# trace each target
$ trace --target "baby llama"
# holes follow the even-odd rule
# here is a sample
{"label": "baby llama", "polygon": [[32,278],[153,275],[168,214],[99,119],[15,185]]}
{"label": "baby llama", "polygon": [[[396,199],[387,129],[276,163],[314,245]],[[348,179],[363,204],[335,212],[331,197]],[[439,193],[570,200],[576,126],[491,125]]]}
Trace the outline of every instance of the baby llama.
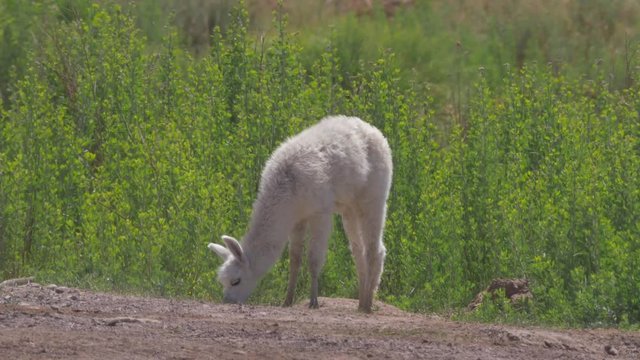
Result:
{"label": "baby llama", "polygon": [[318,308],[318,278],[325,261],[334,212],[340,214],[356,265],[359,285],[359,311],[371,312],[373,299],[380,280],[386,251],[382,237],[388,196],[392,177],[392,157],[387,141],[379,130],[356,117],[329,116],[281,144],[268,160],[262,173],[257,200],[254,204],[249,229],[241,242],[229,236],[221,236],[225,246],[211,243],[207,246],[225,261],[218,270],[218,279],[222,285],[224,302],[243,303],[255,288],[259,280],[276,262],[288,241],[290,258],[289,283],[284,305],[289,307],[293,302],[305,236],[309,234],[308,253],[311,281],[310,308]]}

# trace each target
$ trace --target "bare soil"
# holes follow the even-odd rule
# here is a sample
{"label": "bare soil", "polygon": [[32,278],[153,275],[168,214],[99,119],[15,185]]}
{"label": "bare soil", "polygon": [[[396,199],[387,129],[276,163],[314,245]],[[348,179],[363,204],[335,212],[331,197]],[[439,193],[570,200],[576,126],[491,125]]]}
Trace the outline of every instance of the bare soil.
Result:
{"label": "bare soil", "polygon": [[438,317],[404,312],[386,304],[377,303],[374,314],[357,313],[357,301],[348,299],[320,298],[320,309],[310,311],[303,302],[291,308],[227,305],[188,300],[179,300],[100,293],[78,289],[30,283],[22,285],[5,285],[0,288],[0,359],[217,359],[413,359],[640,359],[640,333],[608,329],[586,330],[565,330],[456,322]]}

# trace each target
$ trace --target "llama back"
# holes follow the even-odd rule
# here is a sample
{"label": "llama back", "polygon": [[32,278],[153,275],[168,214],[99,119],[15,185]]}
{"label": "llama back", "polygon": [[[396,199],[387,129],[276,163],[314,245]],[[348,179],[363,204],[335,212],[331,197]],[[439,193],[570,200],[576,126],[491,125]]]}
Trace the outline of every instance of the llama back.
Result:
{"label": "llama back", "polygon": [[305,201],[312,200],[325,206],[333,206],[333,203],[348,202],[350,198],[357,195],[366,187],[371,187],[372,177],[381,174],[388,174],[387,179],[380,179],[387,193],[392,169],[391,154],[387,141],[379,130],[356,117],[331,116],[323,119],[313,126],[284,142],[273,154],[267,163],[262,175],[259,198],[276,195],[281,198],[298,197]]}

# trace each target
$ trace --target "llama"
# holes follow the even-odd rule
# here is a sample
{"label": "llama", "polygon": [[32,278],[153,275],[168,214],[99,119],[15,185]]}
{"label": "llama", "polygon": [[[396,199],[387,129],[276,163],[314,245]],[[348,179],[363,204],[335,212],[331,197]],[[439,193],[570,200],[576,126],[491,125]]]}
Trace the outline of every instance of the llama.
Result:
{"label": "llama", "polygon": [[311,280],[309,308],[318,308],[318,277],[325,262],[332,225],[333,212],[341,215],[357,270],[359,286],[359,311],[371,312],[373,298],[381,277],[386,250],[382,238],[388,196],[392,177],[392,157],[387,141],[379,130],[356,117],[330,116],[284,142],[275,151],[267,162],[262,174],[257,199],[254,204],[249,229],[241,243],[229,236],[221,236],[225,246],[211,243],[207,246],[224,261],[218,271],[218,279],[222,285],[224,303],[243,303],[255,288],[259,280],[278,259],[289,239],[290,258],[288,287],[284,306],[292,306],[301,261],[305,235],[309,232],[308,257]]}

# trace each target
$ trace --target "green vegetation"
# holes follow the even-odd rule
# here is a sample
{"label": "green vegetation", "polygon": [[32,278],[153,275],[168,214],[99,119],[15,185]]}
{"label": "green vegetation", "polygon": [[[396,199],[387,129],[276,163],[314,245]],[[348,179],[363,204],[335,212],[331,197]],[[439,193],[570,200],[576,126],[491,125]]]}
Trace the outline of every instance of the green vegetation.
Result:
{"label": "green vegetation", "polygon": [[[120,289],[219,300],[221,290],[214,277],[219,260],[205,246],[223,234],[242,235],[246,229],[262,166],[279,142],[328,114],[352,114],[371,122],[385,133],[393,150],[395,170],[385,236],[388,256],[378,297],[386,301],[415,311],[445,311],[462,308],[495,277],[527,277],[532,285],[534,300],[515,306],[498,301],[481,306],[473,318],[584,326],[638,326],[640,319],[640,93],[634,39],[614,30],[608,39],[585,35],[571,42],[578,30],[549,21],[548,53],[537,52],[539,41],[529,40],[522,64],[517,64],[517,45],[511,52],[499,36],[517,40],[521,28],[497,15],[489,32],[467,30],[451,36],[437,12],[459,14],[455,7],[434,4],[399,13],[391,22],[375,12],[370,18],[339,17],[335,26],[318,36],[322,22],[293,37],[283,16],[277,14],[266,39],[247,26],[248,14],[242,7],[233,9],[222,31],[214,31],[209,48],[188,52],[183,35],[166,23],[151,25],[138,15],[164,13],[143,0],[134,8],[69,1],[30,3],[4,0],[0,2],[0,83],[3,101],[0,120],[0,278],[36,274],[40,279],[102,289]],[[356,272],[341,227],[336,226],[321,283],[322,295],[356,297]],[[278,304],[286,289],[286,254],[263,281],[251,301]],[[610,20],[626,2],[593,2],[593,9],[612,12]],[[563,58],[562,47],[567,56],[561,65],[545,61],[546,54]],[[302,276],[298,297],[307,297],[308,277]],[[567,44],[555,44],[557,34],[566,35]],[[586,59],[571,58],[582,50]],[[612,53],[605,46],[623,46]]]}

